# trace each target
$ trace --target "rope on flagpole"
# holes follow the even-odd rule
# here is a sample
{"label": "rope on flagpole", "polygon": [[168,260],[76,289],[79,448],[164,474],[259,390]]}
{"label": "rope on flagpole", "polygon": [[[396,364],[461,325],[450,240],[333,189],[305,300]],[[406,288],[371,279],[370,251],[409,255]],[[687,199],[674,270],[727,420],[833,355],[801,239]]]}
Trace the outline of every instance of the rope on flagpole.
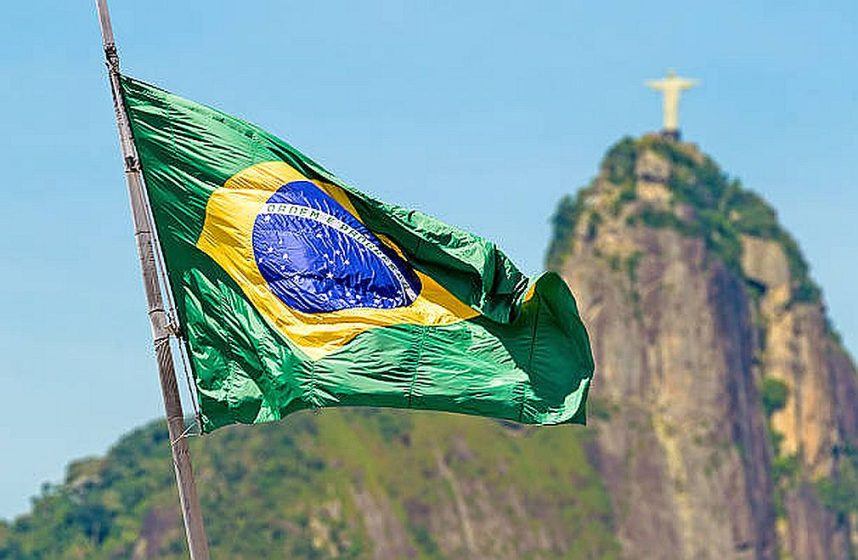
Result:
{"label": "rope on flagpole", "polygon": [[171,440],[170,444],[171,448],[173,447],[182,439],[189,437],[189,433],[194,426],[194,424],[189,424],[185,429],[175,440]]}
{"label": "rope on flagpole", "polygon": [[[156,270],[166,296],[168,317],[170,321],[170,333],[177,341],[180,357],[180,363],[193,411],[194,417],[198,430],[198,435],[202,435],[202,422],[196,386],[192,377],[192,371],[188,354],[187,340],[179,322],[175,299],[167,274],[166,264],[162,253],[160,240],[158,236],[157,227],[152,227],[152,233],[156,258]],[[155,223],[151,206],[147,206],[147,210],[152,224]],[[144,187],[145,189],[145,178],[143,178]]]}
{"label": "rope on flagpole", "polygon": [[199,407],[196,387],[192,375],[192,371],[186,346],[187,340],[179,336],[178,341],[182,367],[189,393],[191,396],[191,402],[198,431],[197,435],[202,435],[202,418]]}
{"label": "rope on flagpole", "polygon": [[[152,227],[152,235],[154,242],[154,250],[156,257],[156,271],[163,290],[166,294],[167,306],[167,314],[170,322],[168,330],[170,335],[175,337],[179,351],[182,372],[190,399],[195,421],[198,428],[198,436],[203,433],[197,388],[193,378],[189,354],[190,350],[186,336],[182,329],[178,316],[176,302],[168,276],[157,227]],[[154,212],[151,206],[147,204],[147,212],[151,224],[155,225]],[[145,178],[141,172],[141,180],[145,188]]]}

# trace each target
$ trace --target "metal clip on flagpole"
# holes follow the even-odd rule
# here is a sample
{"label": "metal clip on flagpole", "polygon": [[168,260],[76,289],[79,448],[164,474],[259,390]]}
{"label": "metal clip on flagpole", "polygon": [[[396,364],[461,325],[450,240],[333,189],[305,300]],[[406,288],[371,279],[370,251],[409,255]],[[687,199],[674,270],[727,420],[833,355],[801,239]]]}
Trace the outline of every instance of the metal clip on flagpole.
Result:
{"label": "metal clip on flagpole", "polygon": [[160,382],[164,401],[171,448],[190,556],[192,560],[209,560],[209,551],[193,474],[187,440],[184,436],[184,420],[170,343],[169,320],[164,308],[163,297],[157,274],[155,247],[142,176],[125,105],[121,92],[119,61],[108,10],[106,0],[96,0],[106,60],[112,93],[135,231],[135,235],[142,273],[159,372]]}

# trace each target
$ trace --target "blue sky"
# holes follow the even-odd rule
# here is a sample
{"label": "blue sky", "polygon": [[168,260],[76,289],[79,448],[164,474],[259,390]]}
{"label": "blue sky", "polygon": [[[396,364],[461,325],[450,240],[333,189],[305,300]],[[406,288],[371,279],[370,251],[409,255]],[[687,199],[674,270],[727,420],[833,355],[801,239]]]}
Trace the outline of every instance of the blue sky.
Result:
{"label": "blue sky", "polygon": [[[641,84],[671,67],[703,82],[682,100],[684,134],[770,201],[800,242],[825,293],[835,323],[854,353],[858,347],[858,304],[854,292],[858,252],[858,175],[855,158],[858,153],[858,6],[853,2],[570,2],[400,2],[150,1],[146,3],[112,0],[114,23],[126,73],[265,126],[363,189],[389,201],[416,207],[496,241],[530,274],[539,271],[550,231],[548,220],[559,198],[589,181],[604,150],[621,136],[655,130],[660,124],[660,99]],[[4,389],[0,426],[0,518],[23,512],[43,481],[59,481],[69,459],[100,453],[128,429],[163,414],[94,10],[89,2],[34,1],[4,5],[0,55],[5,86],[0,89],[0,167],[6,172],[0,207],[0,384]]]}

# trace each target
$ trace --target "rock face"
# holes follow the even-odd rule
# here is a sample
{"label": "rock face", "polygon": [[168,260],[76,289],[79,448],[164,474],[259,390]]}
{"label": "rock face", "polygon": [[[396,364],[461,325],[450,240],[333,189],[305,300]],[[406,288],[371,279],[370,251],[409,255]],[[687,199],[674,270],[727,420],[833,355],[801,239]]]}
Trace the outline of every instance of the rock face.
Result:
{"label": "rock face", "polygon": [[849,558],[854,551],[856,439],[858,434],[856,369],[830,329],[820,298],[794,241],[779,226],[771,208],[726,176],[694,146],[650,136],[618,143],[607,155],[597,178],[575,198],[565,199],[555,219],[556,233],[547,262],[567,279],[577,296],[591,336],[597,367],[593,396],[597,435],[596,457],[612,497],[617,535],[628,558]]}

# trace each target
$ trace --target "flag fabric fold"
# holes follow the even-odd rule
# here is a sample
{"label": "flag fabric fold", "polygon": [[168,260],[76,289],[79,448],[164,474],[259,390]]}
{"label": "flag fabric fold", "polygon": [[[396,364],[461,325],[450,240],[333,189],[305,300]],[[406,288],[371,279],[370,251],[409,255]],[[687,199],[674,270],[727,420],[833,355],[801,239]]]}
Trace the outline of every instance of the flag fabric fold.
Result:
{"label": "flag fabric fold", "polygon": [[420,212],[384,203],[348,185],[286,143],[254,125],[125,76],[121,83],[171,289],[190,356],[205,432],[228,424],[269,422],[301,409],[340,406],[371,406],[437,410],[501,418],[529,424],[584,423],[586,398],[594,368],[588,337],[570,290],[555,273],[546,273],[530,282],[494,244]]}

